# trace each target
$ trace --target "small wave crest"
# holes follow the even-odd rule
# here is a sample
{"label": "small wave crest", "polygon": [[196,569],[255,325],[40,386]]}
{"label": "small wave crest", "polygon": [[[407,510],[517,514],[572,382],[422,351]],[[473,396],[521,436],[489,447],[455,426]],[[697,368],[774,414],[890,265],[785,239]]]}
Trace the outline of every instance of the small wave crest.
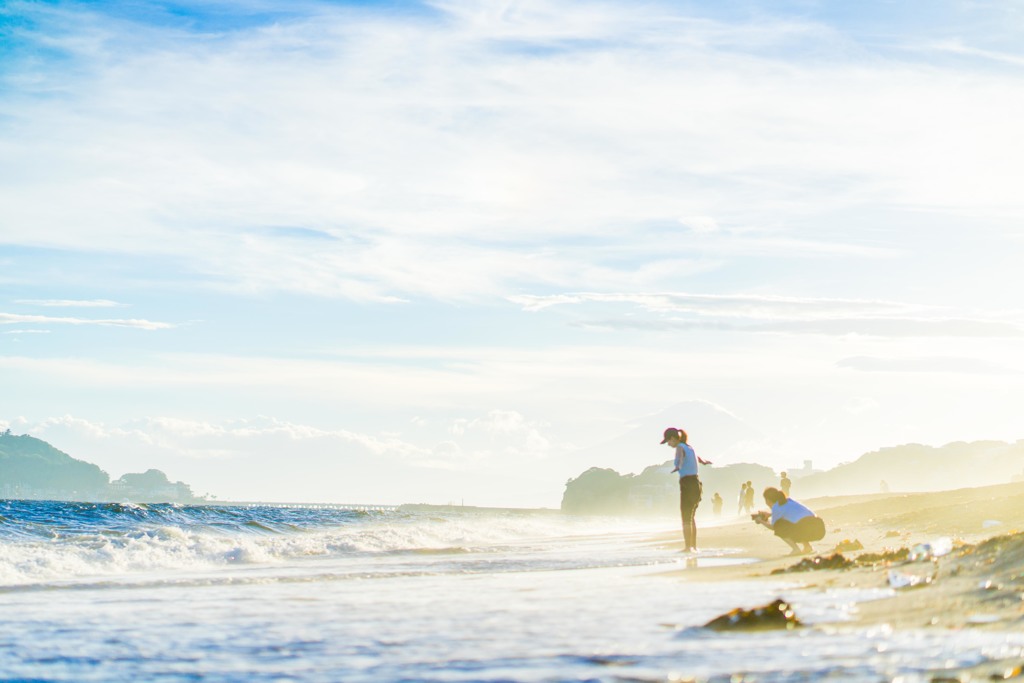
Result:
{"label": "small wave crest", "polygon": [[327,506],[290,507],[213,505],[191,506],[168,504],[97,503],[43,501],[0,501],[0,584],[21,584],[87,576],[97,576],[160,570],[197,569],[236,564],[272,562],[290,557],[323,554],[328,547],[318,538],[345,527],[359,524],[374,516],[366,511]]}

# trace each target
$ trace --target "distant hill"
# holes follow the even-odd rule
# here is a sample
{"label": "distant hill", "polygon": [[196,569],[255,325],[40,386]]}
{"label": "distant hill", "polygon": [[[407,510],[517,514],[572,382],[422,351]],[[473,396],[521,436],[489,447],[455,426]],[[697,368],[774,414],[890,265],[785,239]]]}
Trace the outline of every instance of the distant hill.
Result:
{"label": "distant hill", "polygon": [[[972,443],[956,442],[938,448],[911,443],[864,454],[854,462],[840,465],[828,471],[802,475],[799,471],[789,470],[793,483],[791,494],[796,498],[874,493],[883,490],[916,492],[991,485],[1024,480],[1024,440],[1012,444],[996,441],[980,441]],[[677,511],[678,499],[677,476],[671,473],[672,462],[649,466],[639,474],[622,474],[610,469],[592,468],[567,482],[561,506],[564,512],[588,514],[665,513]],[[767,486],[779,484],[778,472],[760,464],[742,463],[723,467],[701,466],[704,495],[698,513],[709,514],[711,507],[711,499],[716,491],[724,498],[724,514],[735,514],[740,485],[749,480],[759,493]],[[755,501],[757,506],[763,506],[763,499],[757,494]]]}
{"label": "distant hill", "polygon": [[[631,474],[621,475],[612,469],[592,468],[567,482],[561,505],[562,511],[577,514],[653,514],[674,513],[679,510],[678,476],[672,472],[672,460],[662,464],[646,467],[640,475]],[[742,463],[718,467],[702,467],[703,500],[700,506],[700,513],[710,512],[712,496],[717,492],[723,497],[723,513],[736,512],[741,485],[749,480],[758,492],[765,487],[777,483],[778,479],[771,468],[757,464]]]}
{"label": "distant hill", "polygon": [[793,488],[793,495],[812,496],[878,492],[884,487],[893,491],[916,492],[993,485],[1024,479],[1024,440],[1012,444],[999,441],[978,441],[974,442],[955,442],[939,447],[911,444],[885,448],[865,454],[853,462],[795,480]]}
{"label": "distant hill", "polygon": [[96,501],[171,502],[199,502],[188,485],[181,482],[171,483],[160,470],[151,470],[142,474],[127,474],[112,483],[108,474],[96,465],[74,458],[46,442],[28,435],[15,435],[8,430],[0,433],[0,498]]}
{"label": "distant hill", "polygon": [[80,497],[91,499],[102,495],[109,483],[109,475],[95,465],[75,459],[44,441],[25,435],[14,435],[8,430],[0,434],[0,489],[7,494],[23,491],[30,493],[48,491],[65,498]]}

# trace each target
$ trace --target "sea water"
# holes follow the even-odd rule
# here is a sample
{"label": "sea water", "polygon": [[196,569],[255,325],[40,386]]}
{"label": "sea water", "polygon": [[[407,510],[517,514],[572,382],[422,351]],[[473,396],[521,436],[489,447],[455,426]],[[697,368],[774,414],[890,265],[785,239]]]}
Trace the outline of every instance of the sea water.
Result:
{"label": "sea water", "polygon": [[[688,577],[687,568],[744,561],[737,553],[688,556],[652,540],[654,533],[673,529],[670,520],[656,522],[568,516],[556,512],[405,507],[377,509],[337,506],[192,506],[0,501],[0,679],[41,681],[665,681],[931,680],[935,672],[1024,657],[1024,635],[987,631],[893,631],[847,624],[858,601],[885,596],[888,591],[807,590],[792,582],[697,582]],[[715,633],[699,627],[732,608],[762,605],[778,597],[789,600],[808,627],[783,632]]]}

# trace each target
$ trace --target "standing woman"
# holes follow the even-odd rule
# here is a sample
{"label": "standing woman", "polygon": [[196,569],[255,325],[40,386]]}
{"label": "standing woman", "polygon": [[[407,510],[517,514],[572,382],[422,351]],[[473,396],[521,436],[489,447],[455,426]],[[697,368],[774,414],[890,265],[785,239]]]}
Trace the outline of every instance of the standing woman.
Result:
{"label": "standing woman", "polygon": [[702,486],[698,476],[698,464],[711,465],[710,461],[699,458],[693,449],[687,442],[687,434],[682,429],[669,428],[664,431],[664,439],[660,442],[676,449],[673,472],[679,472],[680,506],[685,547],[685,551],[697,551],[697,533],[695,521],[695,513],[702,496]]}

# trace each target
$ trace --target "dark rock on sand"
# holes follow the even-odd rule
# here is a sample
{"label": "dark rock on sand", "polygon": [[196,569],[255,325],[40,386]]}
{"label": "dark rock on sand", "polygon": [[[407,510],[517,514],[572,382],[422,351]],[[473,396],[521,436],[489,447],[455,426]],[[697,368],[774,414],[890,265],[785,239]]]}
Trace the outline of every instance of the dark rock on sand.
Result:
{"label": "dark rock on sand", "polygon": [[792,608],[788,603],[779,598],[769,604],[761,607],[749,609],[737,608],[706,623],[703,627],[715,631],[749,631],[754,630],[793,629],[801,625]]}

